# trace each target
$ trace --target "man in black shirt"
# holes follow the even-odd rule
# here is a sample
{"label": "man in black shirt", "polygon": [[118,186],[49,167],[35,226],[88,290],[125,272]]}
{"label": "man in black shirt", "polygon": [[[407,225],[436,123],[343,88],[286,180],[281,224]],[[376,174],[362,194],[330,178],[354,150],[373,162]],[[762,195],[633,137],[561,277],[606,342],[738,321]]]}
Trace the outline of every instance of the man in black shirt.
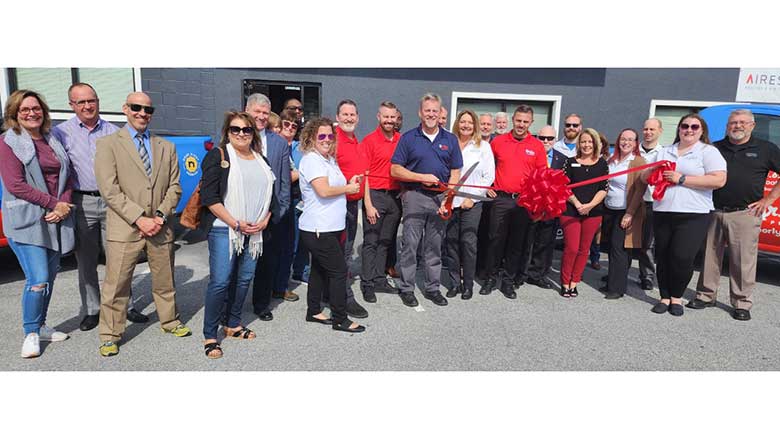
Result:
{"label": "man in black shirt", "polygon": [[686,305],[690,308],[699,309],[715,305],[724,249],[727,244],[729,253],[730,302],[734,309],[732,317],[738,320],[750,320],[751,298],[755,280],[759,236],[763,214],[780,195],[780,185],[776,185],[767,196],[762,196],[768,171],[780,172],[780,148],[770,142],[752,137],[755,121],[751,110],[739,109],[730,114],[726,127],[727,137],[714,143],[728,163],[728,177],[726,185],[713,192],[714,214],[707,235],[703,268],[697,284],[697,297]]}

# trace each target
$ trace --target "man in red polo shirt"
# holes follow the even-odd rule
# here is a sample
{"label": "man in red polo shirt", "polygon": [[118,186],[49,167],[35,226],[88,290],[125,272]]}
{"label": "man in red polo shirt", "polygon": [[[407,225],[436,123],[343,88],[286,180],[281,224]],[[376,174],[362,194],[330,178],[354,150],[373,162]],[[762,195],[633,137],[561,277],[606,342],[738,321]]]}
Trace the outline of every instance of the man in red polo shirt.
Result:
{"label": "man in red polo shirt", "polygon": [[486,260],[487,279],[479,294],[488,295],[500,280],[500,290],[506,298],[516,299],[513,282],[516,274],[520,268],[523,250],[525,243],[529,236],[528,230],[531,223],[530,217],[526,209],[518,206],[516,202],[528,176],[533,169],[547,167],[547,157],[543,144],[529,133],[529,129],[533,122],[533,110],[529,105],[520,104],[513,114],[513,128],[510,132],[497,136],[491,144],[496,164],[495,192],[488,192],[496,197],[490,216],[489,231],[489,244]]}
{"label": "man in red polo shirt", "polygon": [[397,289],[391,286],[386,279],[384,270],[388,255],[388,250],[396,238],[397,229],[401,216],[401,209],[399,195],[400,185],[396,180],[390,179],[391,158],[401,135],[394,130],[398,114],[395,103],[385,101],[380,104],[377,116],[378,128],[364,138],[361,145],[368,162],[369,175],[368,180],[369,189],[365,194],[363,201],[363,229],[364,235],[362,251],[361,289],[365,302],[376,303],[376,291],[398,294]]}
{"label": "man in red polo shirt", "polygon": [[[346,179],[350,179],[355,175],[364,173],[368,166],[365,155],[355,135],[355,130],[359,120],[357,105],[353,100],[345,99],[338,104],[336,119],[338,123],[336,130],[336,138],[337,144],[336,151],[338,164]],[[357,230],[358,201],[364,197],[365,185],[361,185],[361,191],[356,194],[347,195],[346,239],[344,247],[345,260],[349,271],[353,250],[353,245]],[[348,279],[347,292],[347,313],[351,316],[357,318],[366,318],[368,313],[355,299]]]}

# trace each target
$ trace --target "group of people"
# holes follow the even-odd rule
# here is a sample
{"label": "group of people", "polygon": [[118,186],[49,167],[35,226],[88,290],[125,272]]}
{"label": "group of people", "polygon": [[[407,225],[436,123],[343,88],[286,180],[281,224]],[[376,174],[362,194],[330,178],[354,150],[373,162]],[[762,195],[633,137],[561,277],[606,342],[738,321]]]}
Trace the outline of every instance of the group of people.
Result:
{"label": "group of people", "polygon": [[[726,138],[711,144],[705,121],[695,113],[681,117],[672,146],[657,144],[663,129],[660,119],[647,119],[641,132],[623,128],[610,151],[608,140],[575,113],[564,117],[564,137],[556,142],[556,129],[546,125],[533,134],[534,110],[521,104],[510,114],[479,114],[467,109],[456,113],[451,132],[446,129],[447,114],[440,97],[428,92],[419,100],[420,125],[401,133],[400,110],[390,100],[379,103],[376,129],[360,141],[355,134],[359,119],[358,104],[346,98],[337,105],[335,121],[321,116],[303,123],[303,104],[295,98],[286,101],[280,114],[271,113],[271,101],[263,94],[249,95],[244,111],[225,112],[219,142],[202,161],[200,228],[207,234],[210,272],[204,300],[203,347],[208,359],[224,356],[219,336],[250,340],[257,335],[242,322],[242,309],[251,284],[253,311],[261,321],[272,321],[271,299],[299,300],[288,288],[290,278],[308,282],[306,321],[353,333],[363,332],[365,327],[349,319],[369,316],[349,285],[358,221],[362,217],[363,238],[359,288],[364,302],[376,303],[378,293],[398,294],[404,306],[418,306],[415,290],[418,269],[423,272],[422,297],[442,307],[449,298],[471,299],[477,278],[484,278],[479,293],[487,296],[496,288],[508,299],[517,299],[517,289],[525,283],[548,289],[557,229],[563,229],[564,247],[560,270],[560,296],[575,298],[589,257],[603,245],[608,248],[609,268],[602,291],[607,299],[618,299],[626,293],[632,257],[639,258],[641,289],[653,289],[656,278],[661,298],[652,312],[683,315],[681,298],[693,274],[695,255],[706,241],[696,298],[686,306],[696,309],[714,306],[724,248],[730,251],[731,302],[735,320],[750,320],[761,214],[780,196],[780,185],[764,197],[763,188],[768,171],[780,172],[780,149],[751,135],[756,122],[749,110],[738,110],[729,115]],[[63,341],[69,336],[46,325],[46,315],[61,255],[75,249],[82,303],[81,331],[99,326],[101,356],[116,355],[128,319],[137,323],[149,319],[131,306],[132,273],[142,253],[147,254],[152,278],[152,293],[163,331],[181,338],[192,333],[179,319],[175,301],[173,233],[169,220],[182,194],[175,147],[148,130],[155,109],[145,93],[130,93],[122,109],[129,122],[121,129],[100,118],[98,93],[89,84],[77,83],[67,91],[75,116],[53,128],[44,97],[31,90],[17,90],[9,97],[4,114],[4,134],[0,139],[4,230],[26,276],[22,305],[24,333],[22,357],[40,356],[40,340]],[[632,172],[573,189],[561,218],[537,220],[518,202],[533,170],[549,167],[561,170],[574,184],[663,160],[676,164],[661,175],[669,184],[662,198],[652,198],[654,188],[647,183],[653,168]],[[100,246],[106,250],[106,274],[102,286],[98,284],[97,267]],[[446,298],[440,293],[442,267],[447,269]],[[448,203],[448,188],[458,192]],[[396,240],[401,223],[400,255]],[[387,280],[398,276],[397,287]]]}

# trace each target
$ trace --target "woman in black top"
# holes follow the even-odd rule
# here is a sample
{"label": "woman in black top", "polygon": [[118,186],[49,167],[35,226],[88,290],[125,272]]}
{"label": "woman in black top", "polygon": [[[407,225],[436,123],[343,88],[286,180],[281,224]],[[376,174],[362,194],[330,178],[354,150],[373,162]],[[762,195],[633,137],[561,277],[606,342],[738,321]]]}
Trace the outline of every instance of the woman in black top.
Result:
{"label": "woman in black top", "polygon": [[[603,210],[603,201],[607,194],[608,182],[604,181],[572,189],[573,194],[568,200],[567,209],[561,218],[561,224],[564,234],[564,249],[561,266],[561,296],[566,297],[576,297],[578,293],[576,286],[580,281],[588,258],[589,248],[595,234],[600,227]],[[608,165],[601,155],[601,142],[598,134],[594,129],[586,128],[581,133],[576,142],[576,155],[565,162],[563,170],[572,184],[608,174]]]}

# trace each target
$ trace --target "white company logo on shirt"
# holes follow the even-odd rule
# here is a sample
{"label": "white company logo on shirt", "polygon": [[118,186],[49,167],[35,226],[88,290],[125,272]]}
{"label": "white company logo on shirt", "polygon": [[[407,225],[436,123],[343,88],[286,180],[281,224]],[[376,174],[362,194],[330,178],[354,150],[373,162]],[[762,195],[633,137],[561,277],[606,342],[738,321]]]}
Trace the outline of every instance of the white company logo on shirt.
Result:
{"label": "white company logo on shirt", "polygon": [[533,156],[535,156],[535,151],[527,149],[525,151],[526,155]]}

